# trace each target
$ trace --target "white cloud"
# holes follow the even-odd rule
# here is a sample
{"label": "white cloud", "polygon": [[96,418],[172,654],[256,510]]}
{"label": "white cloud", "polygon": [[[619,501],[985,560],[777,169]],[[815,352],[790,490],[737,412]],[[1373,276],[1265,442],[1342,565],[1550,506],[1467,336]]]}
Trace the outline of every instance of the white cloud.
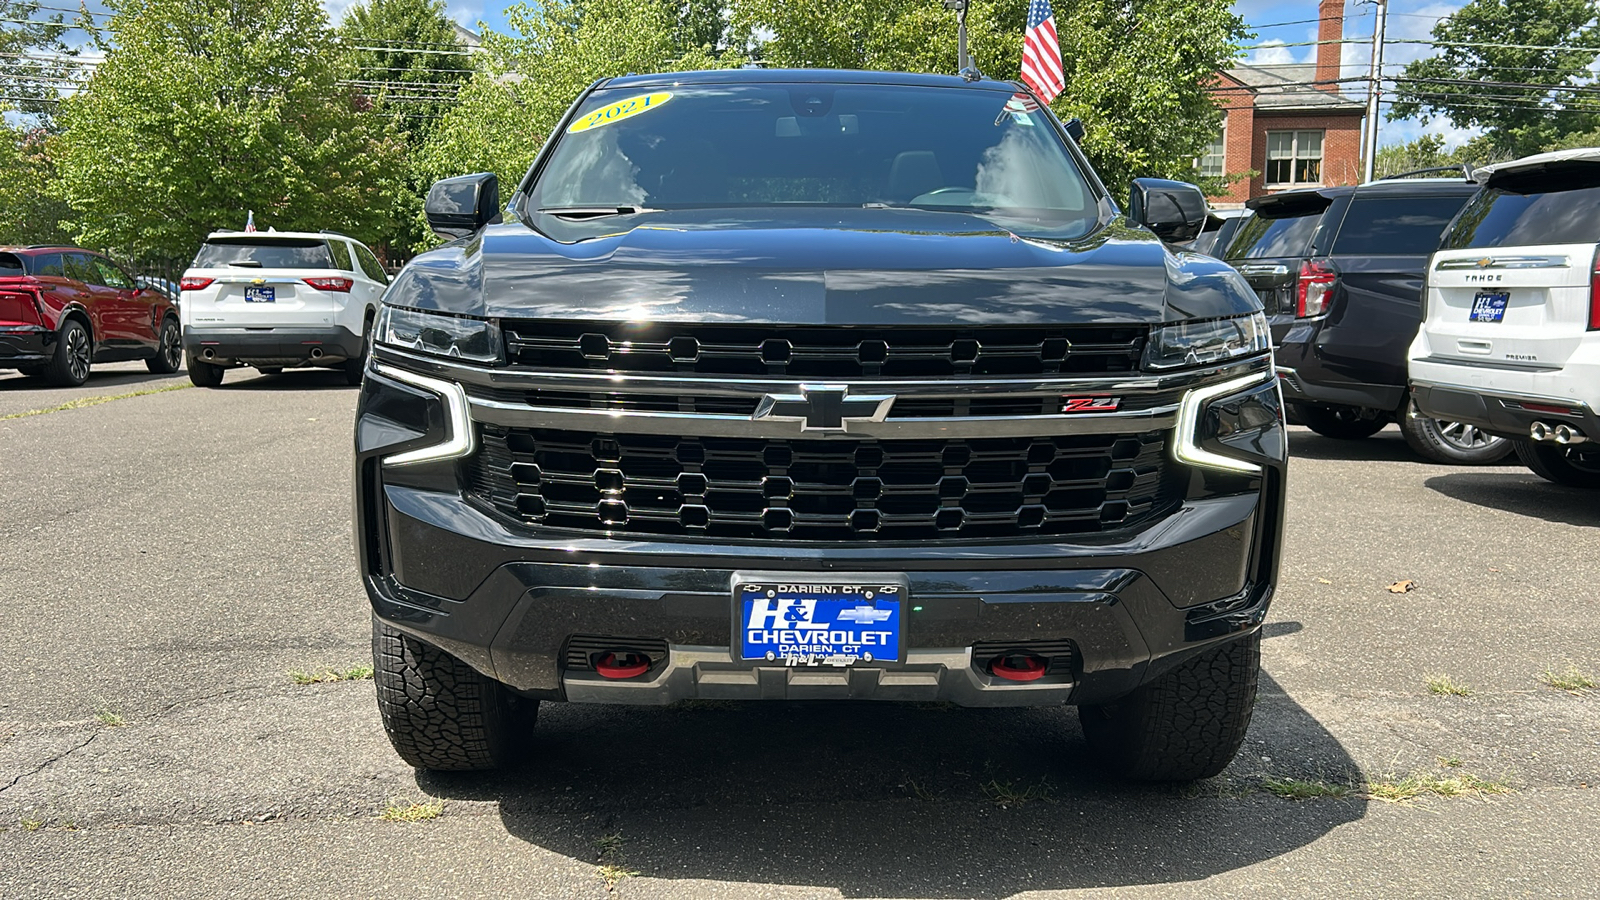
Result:
{"label": "white cloud", "polygon": [[1281,40],[1263,41],[1248,57],[1248,62],[1253,65],[1282,65],[1298,62],[1294,55],[1293,48],[1285,46],[1285,42]]}

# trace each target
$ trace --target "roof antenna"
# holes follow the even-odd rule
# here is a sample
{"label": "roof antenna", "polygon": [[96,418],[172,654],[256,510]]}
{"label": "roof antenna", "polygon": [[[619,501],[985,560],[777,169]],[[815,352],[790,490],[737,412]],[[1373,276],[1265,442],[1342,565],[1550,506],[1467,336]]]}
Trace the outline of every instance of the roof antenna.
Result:
{"label": "roof antenna", "polygon": [[967,69],[976,71],[968,54],[967,44],[966,18],[968,6],[968,0],[943,0],[943,7],[948,10],[954,10],[957,14],[958,28],[958,73],[969,81],[975,81],[977,78],[966,78]]}

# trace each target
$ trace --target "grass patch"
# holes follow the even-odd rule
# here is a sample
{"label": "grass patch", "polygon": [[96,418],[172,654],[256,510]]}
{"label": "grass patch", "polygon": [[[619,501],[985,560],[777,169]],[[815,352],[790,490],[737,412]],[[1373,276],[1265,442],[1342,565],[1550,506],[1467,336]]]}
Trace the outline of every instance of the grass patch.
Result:
{"label": "grass patch", "polygon": [[25,819],[21,821],[21,825],[25,831],[31,832],[35,832],[43,828],[45,823],[38,820]]}
{"label": "grass patch", "polygon": [[1001,782],[996,779],[981,787],[984,795],[1001,806],[1021,805],[1032,802],[1052,799],[1053,787],[1046,778],[1041,778],[1038,782],[1019,787],[1016,781]]}
{"label": "grass patch", "polygon": [[1579,694],[1593,689],[1600,688],[1600,682],[1571,664],[1566,669],[1559,672],[1553,669],[1547,669],[1540,677],[1540,681],[1547,686],[1573,694]]}
{"label": "grass patch", "polygon": [[8,420],[47,414],[62,411],[85,408],[125,399],[186,389],[194,386],[190,384],[178,384],[155,388],[143,389],[110,396],[80,398],[52,407],[0,415],[0,420]]}
{"label": "grass patch", "polygon": [[1473,693],[1469,685],[1456,681],[1446,674],[1426,675],[1426,683],[1428,691],[1433,695],[1467,697]]}
{"label": "grass patch", "polygon": [[1511,792],[1513,788],[1505,780],[1484,778],[1460,771],[1449,775],[1427,772],[1418,772],[1402,777],[1390,776],[1367,784],[1367,796],[1375,800],[1392,803],[1408,802],[1423,796],[1452,797],[1497,795]]}
{"label": "grass patch", "polygon": [[108,706],[101,706],[95,710],[94,718],[103,726],[110,727],[119,727],[127,724],[126,719],[112,708]]}
{"label": "grass patch", "polygon": [[638,876],[641,872],[627,868],[623,858],[624,837],[619,831],[597,838],[595,844],[598,855],[597,873],[602,879],[608,892],[614,890],[616,884],[628,878]]}
{"label": "grass patch", "polygon": [[445,803],[441,800],[431,800],[420,802],[404,799],[392,799],[387,801],[385,808],[379,817],[382,821],[401,822],[417,822],[438,818],[442,813]]}
{"label": "grass patch", "polygon": [[1460,768],[1463,764],[1461,757],[1452,755],[1453,756],[1438,757],[1437,759],[1440,766],[1448,768]]}
{"label": "grass patch", "polygon": [[323,668],[315,672],[290,671],[289,677],[296,685],[306,685],[371,679],[374,674],[373,667],[359,665],[344,669]]}
{"label": "grass patch", "polygon": [[1270,793],[1283,799],[1296,800],[1303,800],[1325,798],[1342,798],[1349,794],[1351,789],[1349,785],[1317,779],[1307,779],[1267,776],[1263,782],[1263,788]]}

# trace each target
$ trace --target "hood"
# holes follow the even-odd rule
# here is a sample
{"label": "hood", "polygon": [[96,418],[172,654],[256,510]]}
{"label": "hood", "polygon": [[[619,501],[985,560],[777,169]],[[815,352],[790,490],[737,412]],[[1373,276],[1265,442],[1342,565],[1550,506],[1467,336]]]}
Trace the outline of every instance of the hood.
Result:
{"label": "hood", "polygon": [[731,218],[728,210],[618,217],[618,232],[570,244],[556,242],[520,223],[491,226],[476,238],[421,255],[397,278],[385,298],[389,304],[487,317],[820,325],[977,325],[1146,323],[1241,314],[1258,308],[1253,292],[1226,266],[1200,254],[1174,253],[1146,231],[1119,221],[1077,242],[1021,237],[977,216],[914,210],[805,209],[762,218]]}

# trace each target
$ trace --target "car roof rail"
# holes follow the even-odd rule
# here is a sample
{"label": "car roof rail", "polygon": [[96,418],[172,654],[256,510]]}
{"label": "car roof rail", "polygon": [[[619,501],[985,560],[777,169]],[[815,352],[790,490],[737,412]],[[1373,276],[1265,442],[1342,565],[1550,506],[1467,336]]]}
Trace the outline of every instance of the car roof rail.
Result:
{"label": "car roof rail", "polygon": [[358,240],[350,235],[335,231],[326,229],[322,229],[317,233],[325,235],[335,236],[352,240]]}
{"label": "car roof rail", "polygon": [[1460,165],[1427,167],[1384,176],[1376,180],[1383,181],[1410,178],[1435,174],[1449,173],[1461,176],[1470,181],[1472,168],[1469,163]]}

